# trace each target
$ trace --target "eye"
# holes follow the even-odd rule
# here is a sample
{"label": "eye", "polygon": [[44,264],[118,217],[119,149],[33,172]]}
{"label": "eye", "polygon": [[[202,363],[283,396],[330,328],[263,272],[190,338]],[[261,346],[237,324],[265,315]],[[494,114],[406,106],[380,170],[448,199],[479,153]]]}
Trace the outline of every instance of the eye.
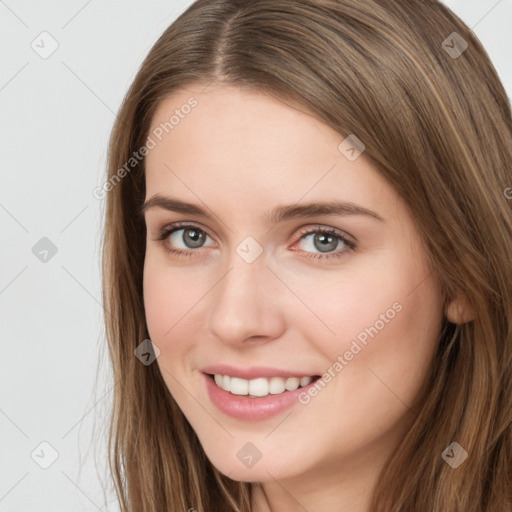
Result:
{"label": "eye", "polygon": [[194,249],[197,249],[203,247],[206,240],[211,239],[205,231],[190,223],[175,223],[161,230],[156,240],[162,242],[170,254],[171,253],[187,256],[191,256]]}
{"label": "eye", "polygon": [[[300,239],[296,244],[303,243],[302,251],[308,253],[306,257],[324,260],[330,258],[340,257],[349,251],[355,250],[356,246],[355,242],[342,232],[333,228],[317,227],[313,229],[305,229],[300,232]],[[175,223],[162,229],[155,240],[161,242],[169,253],[175,254],[181,256],[192,256],[196,249],[206,247],[205,242],[209,239],[214,242],[204,230],[190,223]],[[215,243],[209,245],[215,247]]]}
{"label": "eye", "polygon": [[333,228],[326,228],[318,227],[314,229],[302,230],[299,242],[302,241],[305,252],[314,251],[319,251],[306,256],[318,259],[324,259],[343,256],[346,252],[354,250],[356,246],[355,242],[339,231]]}

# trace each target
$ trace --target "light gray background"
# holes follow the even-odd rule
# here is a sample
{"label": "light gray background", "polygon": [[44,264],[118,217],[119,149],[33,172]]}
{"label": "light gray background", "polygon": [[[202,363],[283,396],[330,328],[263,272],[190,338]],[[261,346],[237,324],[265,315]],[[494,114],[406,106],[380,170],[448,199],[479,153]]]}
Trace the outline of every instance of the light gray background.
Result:
{"label": "light gray background", "polygon": [[[103,369],[95,389],[97,362],[104,346],[100,282],[101,202],[92,196],[93,189],[104,182],[107,140],[119,105],[138,67],[156,39],[191,2],[183,0],[122,1],[104,0],[45,1],[0,0],[0,44],[2,59],[0,82],[1,131],[0,244],[0,347],[0,512],[117,510],[114,494],[101,492],[105,466],[95,464],[92,426],[103,417],[111,397],[111,383]],[[512,0],[451,0],[446,2],[480,37],[512,97]],[[30,45],[45,30],[58,42],[58,49],[45,60]],[[43,237],[49,238],[58,250],[46,263],[38,260],[31,249]],[[49,442],[59,456],[47,470],[39,466],[52,461],[52,451],[40,442]],[[105,454],[101,442],[97,447],[99,461]],[[100,430],[96,437],[105,439]]]}

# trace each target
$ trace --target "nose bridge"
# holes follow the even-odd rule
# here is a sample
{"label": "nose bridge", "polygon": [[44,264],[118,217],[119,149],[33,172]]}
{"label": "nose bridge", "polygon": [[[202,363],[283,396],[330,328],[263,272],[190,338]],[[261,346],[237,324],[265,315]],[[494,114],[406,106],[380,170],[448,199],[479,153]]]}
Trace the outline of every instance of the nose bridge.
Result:
{"label": "nose bridge", "polygon": [[229,259],[229,271],[218,285],[216,305],[218,310],[225,310],[224,313],[235,312],[239,308],[243,310],[250,307],[254,314],[260,309],[265,298],[265,284],[268,280],[268,276],[264,275],[269,273],[262,256],[252,263],[248,263],[236,254]]}
{"label": "nose bridge", "polygon": [[274,336],[279,328],[279,317],[281,313],[274,303],[277,294],[270,291],[272,274],[267,267],[263,253],[252,262],[234,251],[228,261],[229,269],[215,288],[209,322],[210,330],[220,339],[227,342],[235,342],[242,341],[251,336]]}

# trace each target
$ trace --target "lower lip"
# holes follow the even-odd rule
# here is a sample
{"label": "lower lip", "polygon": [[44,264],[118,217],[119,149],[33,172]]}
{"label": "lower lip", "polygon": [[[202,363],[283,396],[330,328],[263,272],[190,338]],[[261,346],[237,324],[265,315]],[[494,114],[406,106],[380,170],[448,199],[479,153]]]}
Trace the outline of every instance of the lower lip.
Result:
{"label": "lower lip", "polygon": [[227,415],[235,418],[254,421],[267,419],[276,415],[297,403],[299,394],[305,391],[317,381],[312,382],[307,386],[291,391],[286,391],[279,394],[262,397],[252,398],[248,396],[232,394],[217,386],[213,379],[209,375],[203,374],[206,381],[206,385],[209,396],[218,409]]}

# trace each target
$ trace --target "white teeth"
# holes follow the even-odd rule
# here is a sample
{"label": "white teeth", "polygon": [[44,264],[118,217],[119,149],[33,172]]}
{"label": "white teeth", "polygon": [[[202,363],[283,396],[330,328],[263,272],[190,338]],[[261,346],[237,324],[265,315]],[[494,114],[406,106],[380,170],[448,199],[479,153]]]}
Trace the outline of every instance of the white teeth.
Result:
{"label": "white teeth", "polygon": [[303,387],[308,385],[312,382],[313,378],[311,377],[302,377],[300,380],[300,386]]}
{"label": "white teeth", "polygon": [[285,381],[283,378],[277,377],[273,377],[270,379],[269,390],[270,394],[277,394],[281,393],[285,391]]}
{"label": "white teeth", "polygon": [[267,396],[269,393],[269,381],[265,378],[259,378],[248,381],[248,392],[251,396],[255,396],[260,397]]}
{"label": "white teeth", "polygon": [[285,383],[285,387],[288,391],[292,391],[297,389],[299,387],[300,383],[300,378],[292,377],[290,378],[288,378]]}
{"label": "white teeth", "polygon": [[300,387],[306,386],[312,382],[313,378],[309,376],[305,377],[291,377],[289,378],[273,377],[269,379],[265,378],[258,378],[250,380],[243,379],[226,375],[214,374],[214,380],[217,385],[223,389],[237,395],[248,395],[252,397],[263,397],[269,394],[279,394],[285,392],[285,390],[292,391]]}
{"label": "white teeth", "polygon": [[234,394],[240,395],[244,395],[248,394],[249,385],[249,381],[242,379],[234,377],[230,377],[230,392]]}

